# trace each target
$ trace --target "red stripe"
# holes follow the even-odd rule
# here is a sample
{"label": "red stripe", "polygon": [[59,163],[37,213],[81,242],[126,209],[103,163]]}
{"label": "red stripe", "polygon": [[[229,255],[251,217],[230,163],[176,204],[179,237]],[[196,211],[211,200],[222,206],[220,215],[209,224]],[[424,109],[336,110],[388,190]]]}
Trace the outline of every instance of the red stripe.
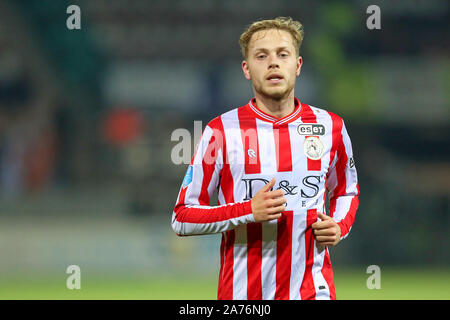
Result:
{"label": "red stripe", "polygon": [[218,295],[218,299],[225,300],[233,300],[233,278],[234,254],[235,230],[230,230],[226,232],[226,238],[224,247],[224,256],[223,263],[221,268],[223,273],[221,274],[222,278],[219,289]]}
{"label": "red stripe", "polygon": [[[221,268],[220,266],[221,273],[219,278],[218,295],[218,299],[225,300],[229,300],[233,299],[233,280],[234,254],[235,230],[229,230],[229,231],[222,233],[221,252]],[[220,174],[220,186],[226,203],[234,203],[234,183],[230,168],[229,162],[227,156],[226,137],[224,133],[223,123],[219,120],[216,124],[216,128],[223,133],[222,147],[223,159],[224,164]],[[249,201],[247,205],[250,205]]]}
{"label": "red stripe", "polygon": [[341,139],[341,143],[340,146],[338,150],[338,159],[336,165],[337,186],[336,187],[334,191],[335,196],[336,195],[342,195],[346,193],[346,168],[348,159],[343,141]]}
{"label": "red stripe", "polygon": [[[341,145],[342,139],[342,132],[343,122],[341,118],[333,113],[329,112],[328,112],[332,120],[332,147],[330,152],[330,156],[329,167],[330,168],[340,145]],[[333,217],[336,207],[336,197],[334,197],[330,199],[329,211],[330,211],[330,216]]]}
{"label": "red stripe", "polygon": [[223,296],[223,275],[224,271],[225,253],[225,233],[222,233],[220,249],[220,265],[219,278],[217,295],[217,299],[220,300],[224,299]]}
{"label": "red stripe", "polygon": [[247,300],[262,300],[262,280],[261,276],[262,260],[262,223],[250,223],[246,225],[247,229],[247,273],[248,277],[247,286]]}
{"label": "red stripe", "polygon": [[209,143],[202,158],[202,167],[203,177],[201,191],[198,200],[200,205],[210,205],[210,200],[208,190],[209,185],[211,181],[215,168],[218,152],[221,147],[221,137],[222,135],[219,130],[213,128],[213,134],[210,139]]}
{"label": "red stripe", "polygon": [[174,209],[174,211],[177,215],[181,208],[183,208],[185,205],[185,198],[188,187],[184,187],[186,188],[181,188],[180,193],[178,197],[178,199]]}
{"label": "red stripe", "polygon": [[[359,206],[359,199],[357,195],[352,199],[349,210],[346,215],[345,218],[338,223],[341,229],[341,237],[345,236],[350,230],[350,229],[353,224],[358,206]],[[360,191],[359,188],[359,184],[356,185],[358,195],[359,195]]]}
{"label": "red stripe", "polygon": [[[337,197],[332,197],[334,198],[330,198],[329,208],[330,216],[331,217],[333,217],[335,212],[336,208]],[[341,232],[342,234],[342,229]]]}
{"label": "red stripe", "polygon": [[256,119],[254,116],[249,116],[251,115],[246,112],[245,108],[238,108],[238,115],[241,134],[242,142],[244,148],[245,166],[245,174],[252,174],[261,173],[261,168],[259,152],[259,148],[257,132]]}
{"label": "red stripe", "polygon": [[321,159],[315,160],[313,160],[309,158],[307,160],[307,167],[309,171],[320,171],[321,169]]}
{"label": "red stripe", "polygon": [[[188,188],[186,186],[185,188],[181,188],[177,201],[177,202],[174,208],[175,215],[174,219],[178,220],[177,219],[178,213],[180,210],[180,209],[184,208],[185,204],[185,196]],[[181,234],[176,234],[179,236],[181,236]]]}
{"label": "red stripe", "polygon": [[334,283],[334,278],[333,274],[332,267],[328,251],[328,249],[325,249],[325,255],[323,265],[323,267],[321,271],[324,278],[328,286],[330,294],[330,299],[332,300],[336,300],[336,295]]}
{"label": "red stripe", "polygon": [[304,275],[300,290],[300,295],[301,299],[306,300],[311,300],[315,299],[315,295],[316,293],[312,273],[312,267],[314,263],[314,248],[315,244],[313,232],[311,226],[317,219],[317,209],[311,209],[307,211],[307,227],[305,233],[305,251],[306,263]]}
{"label": "red stripe", "polygon": [[[317,123],[317,119],[316,116],[310,106],[302,103],[302,112],[301,121],[304,123]],[[307,169],[311,171],[320,171],[321,169],[321,159],[315,160],[313,160],[309,158],[307,158]],[[305,139],[309,137],[310,136],[305,136]]]}
{"label": "red stripe", "polygon": [[329,166],[330,168],[333,160],[334,160],[335,154],[339,146],[342,139],[342,130],[343,122],[341,118],[333,113],[329,112],[328,112],[332,120],[332,145],[330,153],[330,157]]}
{"label": "red stripe", "polygon": [[349,210],[346,215],[344,219],[343,219],[337,224],[340,226],[341,230],[341,237],[345,236],[350,230],[350,229],[353,224],[355,217],[356,211],[358,207],[359,203],[359,199],[356,196],[352,199]]}
{"label": "red stripe", "polygon": [[292,249],[292,235],[293,211],[284,211],[281,218],[277,222],[277,247],[276,270],[276,283],[275,300],[289,300],[290,296],[290,281],[291,271]]}
{"label": "red stripe", "polygon": [[175,208],[176,216],[177,221],[184,223],[191,223],[204,224],[218,222],[236,218],[241,216],[246,215],[251,213],[251,204],[250,200],[245,202],[235,203],[228,206],[223,206],[210,208],[206,208],[186,207],[183,202],[183,205]]}
{"label": "red stripe", "polygon": [[292,158],[290,138],[288,123],[280,125],[274,125],[273,128],[275,143],[276,156],[278,172],[292,171]]}
{"label": "red stripe", "polygon": [[220,117],[217,117],[214,122],[214,129],[221,133],[221,145],[223,157],[223,167],[220,173],[220,187],[224,196],[225,203],[234,203],[234,185],[233,178],[231,173],[230,166],[228,159],[227,150],[226,137],[224,131],[223,124]]}
{"label": "red stripe", "polygon": [[225,163],[221,172],[220,177],[220,187],[221,189],[226,203],[234,203],[234,183],[229,164]]}
{"label": "red stripe", "polygon": [[[335,167],[336,172],[340,174],[337,177],[337,185],[333,191],[333,195],[330,199],[329,212],[330,210],[330,217],[333,217],[336,209],[336,203],[338,195],[337,191],[339,191],[337,187],[340,183],[340,179],[342,179],[342,172],[338,172],[338,170],[343,170],[342,165],[339,165],[339,162],[341,162],[341,149],[343,145],[342,136],[342,130],[343,122],[338,116],[334,114],[329,112],[332,119],[332,147],[330,157],[330,167],[336,153],[338,153],[338,158]],[[345,177],[345,171],[344,173],[344,179]]]}

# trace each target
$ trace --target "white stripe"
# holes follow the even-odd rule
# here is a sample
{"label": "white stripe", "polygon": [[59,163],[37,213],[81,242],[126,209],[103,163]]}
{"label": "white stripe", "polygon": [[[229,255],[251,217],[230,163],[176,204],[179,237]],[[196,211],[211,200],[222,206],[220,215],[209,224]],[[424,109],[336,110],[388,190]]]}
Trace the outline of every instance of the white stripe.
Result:
{"label": "white stripe", "polygon": [[[327,178],[327,191],[331,189],[332,187],[335,188],[336,185],[337,187],[337,173],[335,169],[335,167],[338,157],[337,152],[336,152],[333,160],[329,168],[328,167]],[[335,189],[333,189],[329,194],[328,196],[331,197],[334,195],[334,191]]]}
{"label": "white stripe", "polygon": [[356,195],[358,191],[357,190],[357,174],[356,165],[351,168],[349,166],[349,161],[351,157],[353,157],[352,145],[351,144],[350,138],[348,135],[345,125],[343,125],[342,132],[343,141],[347,158],[347,163],[345,168],[346,184],[346,194],[351,194]]}
{"label": "white stripe", "polygon": [[222,188],[220,186],[218,193],[218,204],[224,204],[226,203],[223,192]]}
{"label": "white stripe", "polygon": [[[316,294],[315,298],[318,300],[330,300],[330,290],[322,272],[325,255],[325,248],[317,245],[315,240],[313,240],[315,244],[314,247],[314,262],[312,268],[312,275]],[[319,137],[325,148],[324,154],[321,159],[321,172],[327,172],[330,170],[329,166],[330,162],[332,143],[332,134],[333,122],[329,113],[324,110],[311,106],[310,107],[316,117],[316,122],[324,125],[325,129],[325,134]],[[320,201],[316,207],[319,212],[323,212],[324,204],[324,193],[320,192]],[[337,178],[335,174],[328,178],[328,183]],[[325,181],[321,181],[321,191],[325,191],[324,185]]]}
{"label": "white stripe", "polygon": [[242,300],[246,300],[247,298],[247,237],[247,225],[240,225],[234,229],[235,231],[234,255],[233,278],[233,299]]}
{"label": "white stripe", "polygon": [[227,153],[227,161],[230,166],[237,165],[243,165],[245,161],[241,136],[240,127],[237,109],[234,109],[221,116],[222,123],[224,129]]}
{"label": "white stripe", "polygon": [[222,167],[223,165],[223,151],[224,150],[220,149],[216,151],[217,153],[216,163],[213,174],[212,174],[209,185],[207,187],[207,191],[210,199],[217,187],[219,182],[219,174],[220,170],[218,166]]}
{"label": "white stripe", "polygon": [[[315,246],[314,244],[314,262],[312,267],[312,271],[313,281],[315,286],[316,296],[315,298],[318,300],[330,300],[330,291],[327,283],[323,276],[321,271],[323,267],[324,260],[325,254],[325,247],[321,247],[319,249],[314,239]],[[318,289],[321,287],[325,287],[325,289]]]}
{"label": "white stripe", "polygon": [[237,202],[224,204],[216,206],[198,205],[188,204],[185,206],[189,208],[193,208],[202,209],[211,210],[222,207],[237,205],[235,204],[239,203],[243,203],[242,200],[241,202]]}
{"label": "white stripe", "polygon": [[276,152],[275,143],[275,138],[273,132],[273,124],[262,121],[263,120],[256,119],[256,124],[258,137],[259,147],[259,156],[261,166],[261,170],[265,175],[270,176],[276,174],[277,170]]}
{"label": "white stripe", "polygon": [[[329,171],[328,165],[329,166],[331,154],[332,142],[332,118],[328,113],[321,109],[311,106],[310,107],[316,117],[316,123],[321,124],[325,127],[325,135],[318,136],[324,147],[324,151],[323,155],[321,159],[321,173]],[[325,196],[326,191],[325,186],[325,181],[323,177],[321,177],[320,186],[320,191],[318,195],[314,198],[308,201],[308,208],[316,208],[320,212],[324,213],[325,203]],[[318,203],[314,204],[316,200]]]}
{"label": "white stripe", "polygon": [[[308,207],[302,207],[301,200],[307,200],[299,197],[299,202],[294,205],[292,228],[292,249],[291,264],[290,287],[290,300],[297,300],[301,299],[300,290],[305,271],[306,263],[305,238],[305,233],[307,222],[307,211]],[[295,184],[297,187],[294,191],[299,196],[303,177],[308,176],[307,164],[307,158],[303,151],[303,145],[304,137],[298,134],[297,130],[297,126],[301,123],[301,119],[299,119],[289,124],[290,141],[292,148],[292,167],[293,171],[290,175],[294,177],[300,177],[300,180]]]}
{"label": "white stripe", "polygon": [[245,170],[244,169],[245,159],[244,152],[237,109],[228,112],[222,116],[222,121],[224,129],[226,142],[227,156],[234,187],[234,201],[242,201],[245,196],[245,185],[241,180]]}
{"label": "white stripe", "polygon": [[172,224],[172,227],[177,234],[182,235],[190,235],[211,234],[224,232],[232,229],[239,225],[246,224],[254,221],[254,217],[252,213],[238,217],[218,222],[208,223],[197,223],[181,222],[174,220]]}
{"label": "white stripe", "polygon": [[316,123],[321,124],[325,127],[325,134],[321,136],[318,136],[320,140],[323,144],[325,149],[324,148],[324,153],[321,159],[321,171],[325,173],[327,169],[328,171],[328,166],[330,162],[331,151],[332,145],[332,119],[330,115],[325,111],[315,107],[310,106],[312,110],[316,117]]}
{"label": "white stripe", "polygon": [[350,208],[353,197],[354,196],[341,196],[337,198],[336,203],[336,209],[334,214],[333,217],[336,222],[339,222],[344,219]]}
{"label": "white stripe", "polygon": [[304,234],[306,227],[306,214],[302,211],[299,215],[299,213],[293,215],[292,232],[292,258],[291,265],[290,288],[290,300],[297,300],[301,299],[300,294],[300,289],[304,274],[305,270],[305,239]]}
{"label": "white stripe", "polygon": [[214,132],[212,128],[208,126],[206,126],[203,132],[201,139],[198,144],[197,150],[194,158],[193,165],[202,165],[202,161],[212,136]]}

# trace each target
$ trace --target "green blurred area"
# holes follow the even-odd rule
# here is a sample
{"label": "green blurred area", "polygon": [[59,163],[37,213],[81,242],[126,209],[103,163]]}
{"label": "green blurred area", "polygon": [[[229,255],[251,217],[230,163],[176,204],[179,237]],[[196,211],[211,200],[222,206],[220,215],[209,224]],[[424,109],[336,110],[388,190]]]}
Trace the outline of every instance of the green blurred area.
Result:
{"label": "green blurred area", "polygon": [[[14,278],[0,281],[0,299],[89,299],[93,299],[174,300],[192,299],[196,300],[207,299],[216,299],[217,279],[212,276],[187,278],[178,276],[171,277],[150,275],[146,277],[100,277],[81,279],[81,289],[67,290],[64,277],[43,277],[38,279]],[[343,300],[351,299],[362,300],[417,300],[445,300],[450,299],[450,271],[435,269],[407,269],[401,268],[381,269],[381,289],[367,289],[366,282],[370,274],[366,274],[365,269],[360,269],[348,269],[335,271],[335,281],[337,298]]]}

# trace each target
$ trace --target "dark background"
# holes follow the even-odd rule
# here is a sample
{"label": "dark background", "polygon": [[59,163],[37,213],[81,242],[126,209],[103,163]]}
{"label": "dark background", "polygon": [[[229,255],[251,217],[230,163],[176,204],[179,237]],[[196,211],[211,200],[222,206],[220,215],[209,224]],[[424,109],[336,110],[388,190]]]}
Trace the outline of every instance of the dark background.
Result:
{"label": "dark background", "polygon": [[[296,96],[305,103],[329,110],[343,117],[352,141],[361,190],[360,205],[350,236],[331,251],[333,263],[339,267],[368,265],[449,268],[450,194],[450,98],[449,1],[420,1],[200,1],[174,0],[136,1],[116,0],[76,1],[22,1],[0,2],[0,230],[0,269],[3,275],[59,270],[71,263],[82,264],[93,270],[159,272],[182,268],[173,261],[184,261],[184,270],[216,273],[219,256],[218,237],[212,236],[185,240],[177,239],[170,227],[171,214],[187,165],[175,165],[171,160],[171,151],[177,142],[171,141],[171,133],[179,127],[193,132],[195,119],[204,125],[212,118],[228,110],[246,104],[253,95],[250,84],[242,75],[238,38],[248,25],[256,19],[289,16],[304,23],[305,36],[301,51],[304,63],[296,88]],[[81,30],[68,30],[66,7],[75,3],[81,8]],[[367,6],[377,4],[381,10],[381,31],[366,28]]]}

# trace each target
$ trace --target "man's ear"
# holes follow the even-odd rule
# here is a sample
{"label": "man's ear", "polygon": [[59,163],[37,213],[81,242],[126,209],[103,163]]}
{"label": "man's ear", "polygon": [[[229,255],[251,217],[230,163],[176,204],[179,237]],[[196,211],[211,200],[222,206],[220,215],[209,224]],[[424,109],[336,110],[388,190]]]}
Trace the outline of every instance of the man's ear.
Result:
{"label": "man's ear", "polygon": [[247,80],[251,80],[251,77],[248,65],[248,62],[245,60],[243,60],[242,63],[242,68],[244,75]]}
{"label": "man's ear", "polygon": [[301,68],[303,61],[301,56],[299,56],[297,60],[297,65],[296,74],[297,78],[300,74]]}

